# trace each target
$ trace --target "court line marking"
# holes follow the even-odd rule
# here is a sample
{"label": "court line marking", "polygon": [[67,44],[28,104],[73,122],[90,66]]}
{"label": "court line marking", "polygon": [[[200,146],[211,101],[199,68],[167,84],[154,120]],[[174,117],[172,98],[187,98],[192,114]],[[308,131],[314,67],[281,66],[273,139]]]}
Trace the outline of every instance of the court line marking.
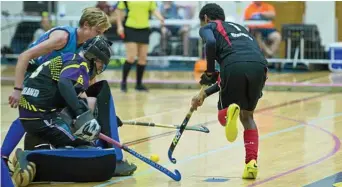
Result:
{"label": "court line marking", "polygon": [[[263,108],[255,111],[257,114],[257,112],[261,112],[267,110],[284,106],[296,103],[313,99],[320,97],[322,97],[328,95],[332,95],[329,93],[322,93],[324,94],[320,94],[308,97],[300,98],[301,99],[290,100],[290,101],[278,104],[268,107]],[[173,109],[162,112],[160,112],[148,115],[142,116],[135,118],[129,120],[133,120],[132,121],[141,119],[148,118],[171,112],[179,111],[182,110],[186,110],[182,108],[176,108],[178,109]],[[149,137],[147,137],[132,141],[128,142],[127,143],[127,144],[132,145],[136,142],[141,143],[146,141],[142,141],[142,139],[154,139],[155,136],[159,137],[163,137],[163,135],[168,135],[176,131],[170,131],[163,133]],[[191,93],[187,93],[179,95],[181,98],[185,96],[190,96],[190,95],[198,93],[198,91]],[[9,129],[9,126],[8,129],[4,130],[1,130],[1,133],[7,133]],[[4,123],[10,123],[12,122],[6,121],[2,121],[1,124]],[[213,120],[211,121],[205,123],[211,123],[218,120]],[[162,96],[160,97],[156,97],[159,98],[163,98],[167,96]],[[197,124],[197,126],[200,125],[202,124]],[[115,99],[114,102],[115,104]],[[153,122],[155,121],[150,121]]]}
{"label": "court line marking", "polygon": [[[315,126],[313,125],[307,125],[305,124],[310,124],[313,122],[317,123],[318,122],[333,118],[340,116],[342,116],[342,112],[332,115],[326,116],[319,118],[317,118],[308,122],[301,123],[292,127],[277,131],[266,134],[267,135],[260,136],[260,140],[262,140],[278,135],[282,133],[290,132],[303,127],[310,126]],[[217,149],[210,150],[206,152],[195,155],[182,159],[177,162],[179,164],[187,163],[196,159],[204,157],[208,155],[227,150],[235,147],[239,145],[243,145],[243,141],[239,141]],[[114,180],[111,180],[105,183],[98,185],[93,186],[95,187],[103,187],[119,182],[132,178],[149,174],[153,172],[154,171],[156,172],[154,168],[150,168],[150,169],[140,172],[132,176],[125,177]],[[167,166],[174,165],[170,163],[165,166]],[[280,176],[277,177],[271,180],[273,180],[280,177]],[[324,129],[322,129],[326,132],[329,132]],[[296,119],[292,119],[293,121]],[[300,120],[296,120],[297,122]]]}
{"label": "court line marking", "polygon": [[[304,121],[277,115],[269,115],[274,117],[290,121],[299,122],[303,123],[305,126],[309,126],[310,127],[315,128],[331,136],[334,141],[335,144],[333,148],[329,153],[322,157],[321,157],[314,161],[297,167],[278,174],[259,181],[253,183],[247,186],[247,187],[251,187],[260,185],[274,180],[295,172],[302,169],[315,165],[327,159],[332,156],[337,152],[338,152],[341,146],[341,142],[337,136],[333,133],[309,122]],[[342,113],[338,113],[333,116],[337,117],[342,115]]]}
{"label": "court line marking", "polygon": [[[313,96],[300,98],[277,104],[269,106],[264,108],[258,109],[255,112],[256,114],[259,113],[269,110],[270,110],[286,106],[294,104],[301,102],[303,102],[318,98],[323,97],[329,95],[333,95],[329,93],[324,93],[322,94],[318,94]],[[163,133],[147,137],[131,141],[124,143],[127,145],[133,145],[141,143],[166,136],[170,135],[176,132],[176,130],[171,130],[173,131],[168,131]],[[204,123],[200,123],[193,126],[196,126],[203,125],[208,126],[213,123],[217,122],[217,119],[213,119],[215,120],[211,120]]]}
{"label": "court line marking", "polygon": [[[303,101],[305,101],[320,97],[325,96],[330,94],[328,93],[322,93],[324,94],[320,94],[309,97],[306,97],[298,99],[293,100],[275,105],[261,109],[258,111],[255,112],[261,112],[263,111],[272,109],[277,108],[288,105],[296,103]],[[143,118],[146,118],[152,116],[158,115],[164,113],[168,112],[166,111],[165,112],[157,113],[151,115],[143,116],[135,119]],[[180,97],[187,95],[191,95],[189,94],[182,94],[182,96]],[[176,111],[179,110],[183,110],[181,109],[177,109]],[[176,110],[170,110],[169,113],[170,111],[174,111]],[[234,147],[236,146],[233,146],[230,148]],[[196,158],[197,157],[193,158],[196,159]],[[126,179],[127,178],[123,179],[126,180]],[[192,160],[194,159],[189,159]],[[214,121],[216,121],[215,119]],[[277,130],[276,132],[278,132]],[[141,143],[140,141],[139,143]],[[215,152],[217,152],[216,150]],[[129,176],[128,178],[130,178]]]}
{"label": "court line marking", "polygon": [[[181,108],[173,108],[168,110],[167,110],[163,112],[158,112],[153,114],[142,116],[135,118],[129,120],[133,120],[132,121],[141,119],[146,118],[152,117],[160,115],[171,112],[179,111],[183,109]],[[188,97],[186,96],[192,96],[199,92],[200,91],[195,91],[197,92],[191,92],[180,94],[176,96],[171,96],[174,97],[176,99]],[[14,119],[11,121],[6,120],[0,122],[2,123],[0,124],[5,123],[12,123],[15,119]],[[10,125],[6,130],[2,130],[2,125],[1,126],[1,133],[7,133],[9,129]],[[164,96],[156,97],[155,96],[154,100],[157,99],[162,99],[168,97],[163,95]],[[9,104],[7,103],[3,103],[0,105],[7,105]],[[11,109],[13,109],[9,107],[9,106],[7,107]],[[16,109],[14,110],[19,110],[17,109]],[[114,102],[115,104],[115,99]],[[143,92],[142,94],[144,94]]]}
{"label": "court line marking", "polygon": [[[231,149],[232,148],[243,145],[243,141],[239,141],[216,149],[210,150],[206,152],[195,155],[178,160],[177,159],[177,164],[180,164],[187,163],[190,161],[207,156],[212,154]],[[123,177],[115,180],[111,180],[107,182],[102,184],[96,185],[93,187],[103,187],[119,182],[132,178],[138,177],[139,176],[143,176],[149,174],[153,172],[158,172],[153,168],[151,168],[144,171],[142,171],[138,173],[133,176]],[[277,131],[261,136],[260,135],[260,140],[262,140],[283,133],[292,131],[302,127],[304,127],[304,125],[297,125],[292,127]],[[169,164],[163,166],[165,167],[173,165],[174,164],[169,163]]]}

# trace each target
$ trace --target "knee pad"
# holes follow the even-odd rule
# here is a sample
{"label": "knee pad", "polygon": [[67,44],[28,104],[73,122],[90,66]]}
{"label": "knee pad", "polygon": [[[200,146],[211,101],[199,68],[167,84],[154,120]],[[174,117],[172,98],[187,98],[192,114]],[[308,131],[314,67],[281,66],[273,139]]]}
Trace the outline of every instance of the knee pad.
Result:
{"label": "knee pad", "polygon": [[228,108],[229,107],[225,108],[221,110],[218,111],[218,120],[222,126],[225,126],[226,124],[226,120],[227,116],[226,118]]}
{"label": "knee pad", "polygon": [[35,163],[36,167],[36,174],[33,182],[98,182],[105,181],[111,179],[115,171],[116,165],[116,155],[114,149],[104,149],[90,148],[88,149],[66,149],[44,150],[25,151],[27,156],[26,157],[28,161]]}

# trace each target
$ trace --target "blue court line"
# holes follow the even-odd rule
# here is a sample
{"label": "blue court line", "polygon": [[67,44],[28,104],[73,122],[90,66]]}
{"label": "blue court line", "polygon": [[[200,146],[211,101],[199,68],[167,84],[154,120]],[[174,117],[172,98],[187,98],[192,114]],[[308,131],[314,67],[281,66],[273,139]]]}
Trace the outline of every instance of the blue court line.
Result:
{"label": "blue court line", "polygon": [[[204,157],[208,155],[216,153],[233,148],[238,146],[243,145],[243,141],[239,141],[241,142],[236,142],[219,148],[195,155],[185,158],[181,160],[177,161],[177,164],[187,163],[187,162],[200,158]],[[111,180],[107,182],[102,184],[96,185],[93,187],[103,187],[116,183],[129,179],[140,176],[146,175],[156,171],[156,169],[152,168],[138,173],[133,176],[123,177],[120,178],[115,180]],[[266,139],[280,134],[296,130],[297,129],[307,126],[307,125],[302,124],[298,124],[298,125],[281,130],[269,133],[260,137],[260,140]],[[335,115],[324,116],[326,117],[317,118],[308,122],[309,123],[315,123],[322,121],[340,116],[342,116],[342,112],[338,113],[333,114]],[[175,165],[170,163],[166,165],[165,166]]]}

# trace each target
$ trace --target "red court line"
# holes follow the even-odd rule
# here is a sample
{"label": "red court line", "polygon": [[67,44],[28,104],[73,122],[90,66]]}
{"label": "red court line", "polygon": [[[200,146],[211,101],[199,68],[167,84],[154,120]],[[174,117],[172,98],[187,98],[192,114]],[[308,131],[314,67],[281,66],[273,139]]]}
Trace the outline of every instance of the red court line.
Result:
{"label": "red court line", "polygon": [[312,124],[309,124],[308,122],[290,118],[282,116],[274,115],[272,115],[272,116],[283,119],[296,122],[301,123],[305,125],[310,127],[315,128],[331,136],[334,141],[335,144],[333,148],[329,153],[322,157],[312,162],[305,164],[284,172],[278,174],[259,181],[253,183],[247,186],[247,187],[251,187],[260,185],[268,182],[282,177],[295,172],[302,169],[315,165],[327,159],[332,156],[337,152],[338,152],[341,146],[341,143],[338,137],[334,134],[322,128]]}
{"label": "red court line", "polygon": [[[271,110],[289,105],[291,105],[297,103],[314,99],[326,96],[327,95],[329,95],[329,93],[324,93],[318,95],[297,99],[282,103],[267,107],[260,109],[258,109],[254,112],[256,113],[265,112],[263,111]],[[167,132],[151,136],[143,138],[128,142],[124,143],[125,144],[129,146],[130,145],[134,145],[145,142],[155,139],[163,137],[176,133],[176,131],[169,131],[171,132]],[[218,121],[216,119],[204,123],[198,124],[196,125],[202,125],[207,126],[216,122]]]}

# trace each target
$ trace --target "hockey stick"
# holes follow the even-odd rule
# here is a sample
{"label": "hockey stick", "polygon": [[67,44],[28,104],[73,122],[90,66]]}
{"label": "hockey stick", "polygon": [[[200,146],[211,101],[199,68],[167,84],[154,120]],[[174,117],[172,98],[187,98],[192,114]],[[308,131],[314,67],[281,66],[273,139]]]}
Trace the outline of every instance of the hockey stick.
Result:
{"label": "hockey stick", "polygon": [[[172,157],[173,152],[178,143],[191,117],[194,110],[192,107],[191,107],[182,123],[175,136],[172,141],[168,151],[168,156],[170,161],[175,164],[176,163],[176,159]],[[204,94],[205,86],[202,86],[200,91],[199,95],[203,95]]]}
{"label": "hockey stick", "polygon": [[137,158],[151,166],[165,174],[171,178],[176,181],[180,181],[181,179],[181,175],[179,171],[177,170],[175,170],[175,174],[171,172],[171,171],[147,158],[133,150],[124,145],[123,145],[109,137],[101,133],[99,135],[99,139],[103,140],[116,146],[124,150]]}
{"label": "hockey stick", "polygon": [[[180,129],[180,126],[177,125],[163,124],[149,122],[145,122],[129,121],[122,121],[123,124],[132,125],[142,126],[157,127],[167,128],[174,129]],[[197,131],[201,132],[208,133],[210,132],[208,128],[202,125],[200,126],[185,127],[185,130]]]}

